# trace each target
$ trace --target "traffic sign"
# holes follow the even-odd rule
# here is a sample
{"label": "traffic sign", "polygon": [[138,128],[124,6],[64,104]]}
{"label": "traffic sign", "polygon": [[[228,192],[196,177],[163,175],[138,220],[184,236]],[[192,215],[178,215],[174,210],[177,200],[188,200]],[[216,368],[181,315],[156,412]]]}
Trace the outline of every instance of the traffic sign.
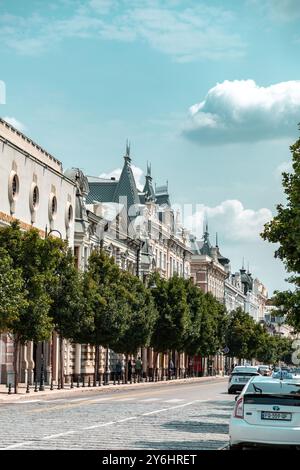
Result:
{"label": "traffic sign", "polygon": [[223,349],[223,353],[226,354],[228,354],[230,350],[229,349],[226,345]]}

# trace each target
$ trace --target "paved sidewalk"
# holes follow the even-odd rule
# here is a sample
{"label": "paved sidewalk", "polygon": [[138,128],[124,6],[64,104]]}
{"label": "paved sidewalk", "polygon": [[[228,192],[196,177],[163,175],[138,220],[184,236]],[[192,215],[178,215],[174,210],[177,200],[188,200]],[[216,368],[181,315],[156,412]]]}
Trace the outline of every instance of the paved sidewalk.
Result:
{"label": "paved sidewalk", "polygon": [[191,383],[203,383],[221,381],[225,381],[229,379],[226,375],[225,377],[221,376],[209,376],[193,378],[177,379],[167,381],[149,382],[134,383],[115,385],[112,382],[108,385],[104,385],[95,387],[91,386],[90,387],[86,386],[77,388],[77,384],[74,384],[74,388],[70,388],[70,384],[66,384],[64,390],[58,390],[55,388],[51,391],[49,386],[45,386],[45,390],[43,391],[34,392],[34,387],[30,387],[30,393],[26,393],[26,386],[23,384],[19,385],[19,390],[18,394],[14,394],[14,390],[12,387],[12,393],[8,395],[8,388],[4,385],[0,385],[0,404],[11,403],[22,400],[22,401],[26,401],[34,399],[45,399],[62,397],[69,397],[84,393],[105,393],[105,391],[120,390],[129,388],[131,389],[143,387],[154,387],[163,385],[168,386]]}

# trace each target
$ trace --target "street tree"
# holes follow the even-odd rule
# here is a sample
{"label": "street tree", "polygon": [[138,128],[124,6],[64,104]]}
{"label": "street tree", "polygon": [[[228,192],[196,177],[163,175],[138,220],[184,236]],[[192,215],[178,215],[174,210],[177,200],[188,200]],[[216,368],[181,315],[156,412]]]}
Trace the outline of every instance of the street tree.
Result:
{"label": "street tree", "polygon": [[227,327],[225,335],[225,340],[226,344],[230,351],[230,357],[236,357],[239,359],[245,358],[249,358],[253,352],[253,349],[251,352],[251,345],[250,341],[253,340],[255,333],[254,329],[255,325],[255,321],[249,314],[244,312],[241,308],[237,308],[237,309],[229,313]]}
{"label": "street tree", "polygon": [[128,359],[129,355],[136,355],[139,348],[149,346],[154,327],[158,314],[151,293],[137,277],[126,271],[121,272],[120,281],[125,290],[125,300],[128,307],[127,315],[128,313],[126,328],[123,332],[123,334],[113,341],[112,345],[115,352],[121,353],[125,354],[126,358],[125,376],[127,381],[128,375]]}
{"label": "street tree", "polygon": [[296,332],[300,332],[300,228],[300,137],[290,148],[292,155],[292,169],[291,173],[285,172],[282,175],[282,184],[287,199],[285,205],[281,204],[277,205],[277,213],[272,220],[265,225],[263,233],[261,234],[262,238],[272,243],[278,243],[279,247],[275,251],[275,257],[282,260],[286,268],[288,273],[292,274],[288,280],[293,283],[295,287],[294,291],[290,290],[283,293],[276,292],[278,298],[275,305],[282,305],[281,314],[287,314],[287,320],[294,328]]}
{"label": "street tree", "polygon": [[83,289],[86,315],[88,319],[75,336],[74,340],[78,342],[95,346],[95,363],[94,380],[97,381],[98,365],[99,347],[102,346],[106,348],[106,362],[108,359],[108,350],[113,344],[117,343],[124,334],[128,324],[129,314],[129,306],[127,302],[127,291],[121,280],[121,275],[119,267],[115,264],[113,259],[107,255],[103,249],[99,251],[93,251],[89,259],[88,268],[83,277]]}
{"label": "street tree", "polygon": [[178,352],[182,352],[184,348],[185,342],[190,326],[190,316],[184,279],[176,275],[166,281],[157,275],[152,278],[150,282],[155,282],[156,287],[151,290],[155,305],[158,312],[158,316],[154,326],[153,333],[151,340],[151,345],[154,349],[155,353],[154,358],[154,366],[156,369],[157,353],[165,353],[170,350],[174,350]]}

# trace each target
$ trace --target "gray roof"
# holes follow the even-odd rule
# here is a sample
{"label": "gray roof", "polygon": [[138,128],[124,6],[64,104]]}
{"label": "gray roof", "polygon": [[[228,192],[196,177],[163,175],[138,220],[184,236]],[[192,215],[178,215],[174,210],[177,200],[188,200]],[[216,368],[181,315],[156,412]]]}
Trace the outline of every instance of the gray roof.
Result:
{"label": "gray roof", "polygon": [[116,188],[118,184],[118,181],[108,180],[95,182],[91,182],[89,176],[89,193],[86,200],[89,205],[95,201],[102,202],[114,202],[114,195]]}

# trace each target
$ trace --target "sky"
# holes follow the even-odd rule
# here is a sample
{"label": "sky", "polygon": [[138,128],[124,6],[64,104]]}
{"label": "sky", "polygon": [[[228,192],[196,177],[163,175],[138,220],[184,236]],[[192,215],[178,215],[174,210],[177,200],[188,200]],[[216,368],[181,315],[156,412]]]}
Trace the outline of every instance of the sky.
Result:
{"label": "sky", "polygon": [[151,162],[153,179],[159,184],[168,184],[172,202],[184,207],[184,222],[201,238],[204,216],[207,216],[212,242],[217,231],[222,254],[231,259],[232,272],[241,268],[243,257],[253,275],[265,283],[270,295],[276,289],[288,288],[284,266],[274,256],[275,246],[263,241],[259,235],[264,225],[276,212],[276,204],[286,201],[281,184],[281,172],[290,169],[290,145],[299,137],[300,105],[299,49],[300,41],[300,2],[296,0],[85,0],[0,0],[0,115],[25,133],[62,161],[64,168],[79,167],[88,175],[117,175],[123,163],[126,139],[130,139],[132,160],[138,183],[142,184],[147,161]]}

